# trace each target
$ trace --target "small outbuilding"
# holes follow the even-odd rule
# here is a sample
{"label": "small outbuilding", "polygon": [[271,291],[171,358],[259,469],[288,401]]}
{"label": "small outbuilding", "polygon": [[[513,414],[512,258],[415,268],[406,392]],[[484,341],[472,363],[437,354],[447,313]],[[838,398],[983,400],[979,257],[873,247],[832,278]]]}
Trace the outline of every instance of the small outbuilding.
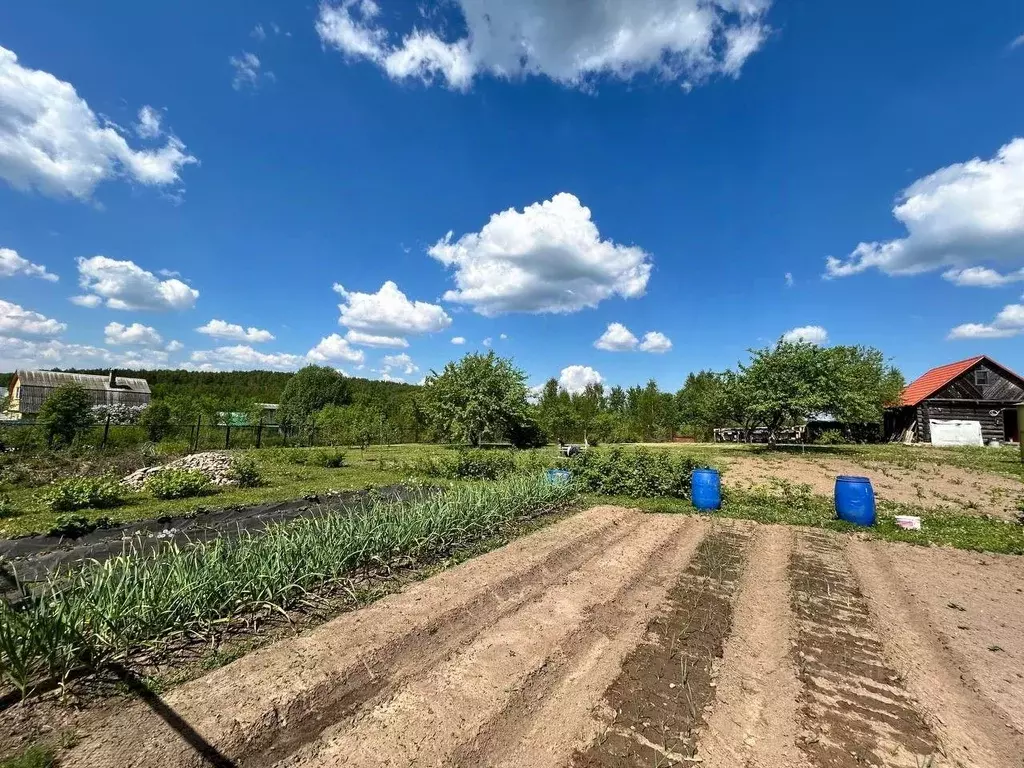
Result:
{"label": "small outbuilding", "polygon": [[[1020,425],[1016,406],[1024,397],[1024,378],[986,356],[978,356],[931,369],[905,388],[898,406],[888,409],[885,416],[885,434],[887,439],[908,442],[961,442],[959,435],[964,435],[963,443],[1020,442]],[[970,434],[976,435],[974,440],[967,439]]]}
{"label": "small outbuilding", "polygon": [[113,406],[117,405],[144,406],[149,404],[151,397],[150,387],[146,379],[117,376],[115,370],[106,375],[97,375],[63,372],[18,370],[11,379],[8,388],[9,402],[6,411],[6,417],[17,419],[35,416],[48,396],[61,386],[72,384],[80,386],[91,398],[94,406]]}

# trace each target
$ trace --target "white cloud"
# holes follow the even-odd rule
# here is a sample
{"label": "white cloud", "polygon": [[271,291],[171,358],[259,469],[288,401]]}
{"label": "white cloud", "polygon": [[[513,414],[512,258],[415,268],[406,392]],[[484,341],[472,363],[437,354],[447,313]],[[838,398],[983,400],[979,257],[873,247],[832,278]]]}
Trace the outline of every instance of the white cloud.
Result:
{"label": "white cloud", "polygon": [[599,339],[594,342],[595,347],[606,351],[617,352],[640,351],[654,353],[664,353],[672,349],[672,341],[664,334],[657,331],[650,331],[645,334],[642,342],[625,326],[620,323],[611,323]]}
{"label": "white cloud", "polygon": [[237,91],[246,88],[257,89],[263,79],[274,80],[274,73],[262,70],[261,62],[257,55],[250,52],[244,52],[238,56],[231,56],[228,61],[233,69],[232,87]]}
{"label": "white cloud", "polygon": [[558,380],[560,388],[569,393],[578,393],[583,391],[587,385],[601,383],[603,382],[603,377],[594,369],[588,366],[576,365],[572,365],[562,369]]}
{"label": "white cloud", "polygon": [[346,334],[345,337],[348,342],[365,346],[376,347],[390,347],[405,348],[409,346],[408,341],[401,337],[377,335],[365,333],[361,331],[349,329]]}
{"label": "white cloud", "polygon": [[[122,310],[182,310],[192,308],[200,293],[180,280],[174,279],[159,280],[154,274],[139,267],[131,261],[119,261],[103,256],[96,256],[89,258],[78,258],[80,286],[92,296],[105,300],[107,308]],[[94,298],[75,297],[73,301],[81,306],[92,307],[98,306],[99,302]]]}
{"label": "white cloud", "polygon": [[483,339],[482,344],[485,347],[491,347],[493,341],[491,337],[487,337]]}
{"label": "white cloud", "polygon": [[419,370],[409,355],[405,353],[400,354],[384,356],[381,361],[381,369],[384,374],[390,374],[396,369],[401,371],[405,375],[411,375]]}
{"label": "white cloud", "polygon": [[971,287],[982,287],[991,288],[1004,286],[1016,282],[1024,280],[1024,267],[1014,272],[1004,274],[992,269],[984,267],[971,267],[964,269],[951,269],[943,273],[942,277],[958,286]]}
{"label": "white cloud", "polygon": [[312,361],[320,363],[325,362],[347,361],[361,363],[364,359],[364,354],[362,350],[353,349],[346,339],[335,333],[323,338],[315,347],[308,352],[307,357]]}
{"label": "white cloud", "polygon": [[466,339],[461,336],[456,336],[451,339],[451,343],[455,345],[462,345],[466,343]]}
{"label": "white cloud", "polygon": [[452,320],[440,306],[420,301],[411,302],[393,281],[386,281],[376,294],[347,291],[341,284],[335,284],[332,289],[343,297],[344,301],[339,306],[340,314],[339,323],[348,328],[372,335],[392,337],[403,337],[407,335],[417,335],[442,331],[451,325]]}
{"label": "white cloud", "polygon": [[135,126],[136,133],[140,138],[153,139],[158,138],[162,132],[161,123],[162,119],[160,113],[155,109],[148,105],[144,105],[140,110],[138,114],[138,121]]}
{"label": "white cloud", "polygon": [[182,350],[184,348],[184,344],[177,340],[171,340],[164,349],[170,353],[175,353]]}
{"label": "white cloud", "polygon": [[99,296],[93,295],[77,295],[72,297],[68,300],[75,305],[87,308],[96,308],[101,305],[102,300]]}
{"label": "white cloud", "polygon": [[659,354],[668,352],[672,347],[672,342],[665,334],[656,331],[646,332],[643,340],[638,347],[641,351]]}
{"label": "white cloud", "polygon": [[180,171],[187,165],[198,162],[175,135],[169,135],[162,146],[144,150],[133,150],[118,128],[107,121],[101,121],[71,84],[60,80],[48,72],[23,67],[13,52],[0,46],[0,176],[19,191],[36,190],[54,197],[69,196],[84,200],[89,198],[99,183],[124,176],[143,185],[167,186],[180,184]]}
{"label": "white cloud", "polygon": [[228,323],[218,319],[211,319],[208,323],[195,329],[198,332],[214,338],[252,343],[259,343],[272,341],[276,338],[269,331],[252,327],[244,328],[240,325]]}
{"label": "white cloud", "polygon": [[0,277],[12,277],[18,275],[40,278],[52,282],[58,281],[58,276],[47,271],[46,267],[29,261],[20,256],[16,251],[6,248],[0,248]]}
{"label": "white cloud", "polygon": [[265,40],[267,36],[262,24],[256,24],[254,28],[251,30],[250,35],[253,38],[259,41]]}
{"label": "white cloud", "polygon": [[784,276],[785,284],[788,287],[792,287],[796,284],[793,276],[791,272],[786,272]]}
{"label": "white cloud", "polygon": [[162,344],[162,337],[155,329],[137,322],[129,326],[115,322],[111,322],[105,328],[105,343],[109,345],[132,345],[155,346]]}
{"label": "white cloud", "polygon": [[637,347],[639,340],[627,327],[620,323],[611,323],[599,339],[594,342],[594,346],[599,349],[616,352],[631,351]]}
{"label": "white cloud", "polygon": [[17,304],[0,299],[0,335],[9,336],[54,336],[60,334],[67,328],[66,324],[45,316],[40,313],[25,309]]}
{"label": "white cloud", "polygon": [[493,215],[480,232],[466,234],[454,242],[452,232],[429,249],[428,253],[447,267],[453,268],[457,289],[446,292],[444,300],[468,304],[481,315],[494,316],[509,312],[553,313],[572,312],[594,306],[615,294],[627,299],[644,295],[651,271],[649,255],[639,247],[620,245],[608,240],[602,241],[588,209],[571,193],[559,193],[550,200],[528,206],[521,212],[513,208]]}
{"label": "white cloud", "polygon": [[1012,43],[1010,44],[1010,48],[1013,49],[1024,45],[1024,34],[1021,35],[1014,39]]}
{"label": "white cloud", "polygon": [[799,342],[817,345],[824,345],[828,340],[828,334],[825,328],[818,326],[806,326],[794,328],[788,331],[783,334],[782,339],[785,342]]}
{"label": "white cloud", "polygon": [[499,334],[499,339],[502,340],[506,340],[509,338],[507,334],[503,333]]}
{"label": "white cloud", "polygon": [[944,168],[915,182],[902,192],[893,211],[894,217],[907,228],[907,237],[885,242],[861,242],[845,260],[828,257],[825,277],[845,277],[874,267],[889,275],[912,275],[944,267],[963,268],[990,262],[1024,261],[1024,139],[1016,138],[1001,148],[991,160],[974,159]]}
{"label": "white cloud", "polygon": [[201,370],[219,370],[248,369],[271,370],[295,370],[308,362],[305,356],[283,353],[267,353],[261,352],[248,345],[223,346],[212,350],[194,351],[190,356],[190,365]]}
{"label": "white cloud", "polygon": [[509,80],[541,75],[566,86],[590,89],[602,76],[626,81],[645,72],[665,81],[678,81],[689,88],[717,74],[737,76],[747,59],[763,46],[770,29],[762,22],[772,0],[604,0],[600,2],[552,2],[548,0],[524,0],[514,3],[495,3],[484,0],[457,0],[466,32],[464,37],[446,40],[442,29],[413,29],[403,36],[384,27],[378,3],[365,0],[339,0],[321,3],[316,29],[322,41],[340,51],[349,60],[365,59],[379,66],[393,79],[413,78],[427,83],[441,81],[455,90],[467,90],[477,75],[488,74]]}
{"label": "white cloud", "polygon": [[1011,304],[1004,307],[998,314],[991,324],[969,323],[957,326],[950,331],[947,338],[951,340],[968,339],[989,339],[1008,338],[1024,334],[1024,304]]}
{"label": "white cloud", "polygon": [[56,367],[71,368],[115,367],[122,369],[162,368],[168,365],[166,352],[153,350],[131,351],[121,354],[103,348],[86,345],[64,343],[57,340],[36,341],[0,336],[0,369],[9,370],[20,368],[52,368]]}

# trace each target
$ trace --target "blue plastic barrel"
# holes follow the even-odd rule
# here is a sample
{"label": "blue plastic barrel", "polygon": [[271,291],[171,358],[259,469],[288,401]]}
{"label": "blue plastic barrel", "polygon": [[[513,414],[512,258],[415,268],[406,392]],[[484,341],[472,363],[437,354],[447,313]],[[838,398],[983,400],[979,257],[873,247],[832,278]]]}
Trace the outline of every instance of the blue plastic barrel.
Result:
{"label": "blue plastic barrel", "polygon": [[571,481],[571,475],[569,471],[558,469],[548,469],[546,472],[546,476],[547,482],[553,485],[567,483]]}
{"label": "blue plastic barrel", "polygon": [[861,526],[873,526],[876,521],[876,505],[874,492],[869,478],[854,476],[838,476],[835,485],[835,505],[837,517],[842,520]]}
{"label": "blue plastic barrel", "polygon": [[693,471],[691,481],[691,496],[693,505],[696,509],[706,511],[719,510],[721,506],[721,485],[719,471],[712,469],[698,469]]}

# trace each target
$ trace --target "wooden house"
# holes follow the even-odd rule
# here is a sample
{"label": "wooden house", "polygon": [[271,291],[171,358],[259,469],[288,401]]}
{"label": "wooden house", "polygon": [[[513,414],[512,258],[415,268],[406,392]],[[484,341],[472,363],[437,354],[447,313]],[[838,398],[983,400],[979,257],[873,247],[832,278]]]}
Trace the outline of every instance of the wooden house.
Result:
{"label": "wooden house", "polygon": [[5,412],[7,417],[17,419],[36,416],[45,399],[59,387],[70,384],[78,385],[89,395],[94,405],[112,406],[117,405],[144,406],[150,402],[151,394],[149,386],[145,379],[120,377],[113,370],[107,375],[95,375],[63,372],[18,370],[11,379],[8,388],[9,403]]}
{"label": "wooden house", "polygon": [[1020,442],[1020,427],[1016,405],[1024,399],[1024,378],[986,356],[978,356],[931,369],[907,386],[903,391],[900,405],[889,409],[885,417],[886,439],[932,443],[932,424],[943,425],[954,422],[978,422],[983,441]]}

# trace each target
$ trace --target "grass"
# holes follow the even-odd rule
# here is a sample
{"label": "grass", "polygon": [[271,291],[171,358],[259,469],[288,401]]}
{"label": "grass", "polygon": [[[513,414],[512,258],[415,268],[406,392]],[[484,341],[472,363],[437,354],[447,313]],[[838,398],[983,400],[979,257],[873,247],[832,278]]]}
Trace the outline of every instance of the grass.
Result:
{"label": "grass", "polygon": [[0,761],[0,768],[51,768],[57,765],[56,758],[56,748],[34,744],[19,754]]}
{"label": "grass", "polygon": [[[870,528],[859,527],[836,519],[832,500],[828,497],[813,495],[808,487],[777,480],[772,484],[747,491],[727,490],[724,497],[722,509],[714,515],[728,518],[752,520],[760,523],[808,526],[843,532],[857,532],[876,539],[930,546],[948,546],[960,549],[1019,555],[1024,555],[1024,526],[1014,522],[975,515],[959,514],[944,508],[924,509],[910,505],[881,501],[878,505],[878,523]],[[652,512],[695,513],[689,501],[680,499],[627,499],[612,497],[589,497],[595,503],[611,503],[637,507]],[[895,524],[896,515],[915,515],[922,518],[922,529],[918,531],[905,530]]]}
{"label": "grass", "polygon": [[448,493],[409,503],[372,502],[360,510],[297,520],[272,526],[257,537],[244,533],[236,538],[182,547],[172,546],[148,555],[128,554],[57,576],[19,607],[0,602],[0,672],[4,685],[27,697],[40,682],[63,685],[73,673],[128,659],[143,646],[151,651],[176,638],[205,636],[231,619],[263,611],[284,611],[304,601],[311,592],[355,574],[446,558],[455,551],[513,528],[518,521],[567,505],[577,497],[574,487],[550,484],[534,478],[515,478],[497,483],[455,487]]}

